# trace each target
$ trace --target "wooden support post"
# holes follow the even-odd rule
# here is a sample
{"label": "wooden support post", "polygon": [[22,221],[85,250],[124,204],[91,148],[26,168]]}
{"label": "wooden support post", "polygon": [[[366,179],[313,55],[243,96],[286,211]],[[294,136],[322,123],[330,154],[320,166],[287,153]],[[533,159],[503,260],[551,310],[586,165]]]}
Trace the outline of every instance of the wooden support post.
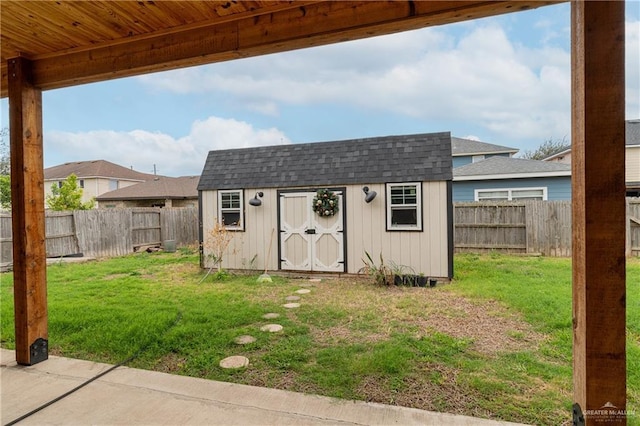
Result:
{"label": "wooden support post", "polygon": [[8,83],[10,126],[11,170],[14,291],[16,355],[17,363],[24,365],[32,365],[48,358],[48,343],[45,232],[43,148],[42,125],[42,91],[31,84],[31,62],[23,57],[8,59]]}
{"label": "wooden support post", "polygon": [[574,415],[584,416],[585,425],[626,424],[625,290],[625,179],[624,172],[625,156],[624,1],[590,1],[572,0],[572,159],[573,241],[573,333]]}

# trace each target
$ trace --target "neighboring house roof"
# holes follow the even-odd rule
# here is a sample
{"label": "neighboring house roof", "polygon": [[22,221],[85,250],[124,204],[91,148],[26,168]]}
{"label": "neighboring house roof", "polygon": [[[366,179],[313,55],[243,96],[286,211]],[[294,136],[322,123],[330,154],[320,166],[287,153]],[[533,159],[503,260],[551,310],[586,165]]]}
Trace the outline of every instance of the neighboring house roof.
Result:
{"label": "neighboring house roof", "polygon": [[463,138],[452,137],[452,156],[467,156],[472,155],[493,154],[510,153],[514,154],[518,152],[518,149],[509,147],[492,144]]}
{"label": "neighboring house roof", "polygon": [[523,178],[563,176],[571,176],[571,168],[570,164],[552,163],[536,160],[531,160],[509,157],[490,157],[490,158],[477,162],[455,168],[453,171],[455,181],[482,180]]}
{"label": "neighboring house roof", "polygon": [[57,180],[66,178],[73,173],[79,178],[112,178],[124,180],[143,181],[154,178],[153,174],[142,173],[104,160],[94,160],[92,161],[70,162],[44,169],[44,174],[45,180]]}
{"label": "neighboring house roof", "polygon": [[199,176],[187,176],[175,178],[174,177],[156,176],[153,179],[137,184],[102,194],[95,198],[100,201],[146,199],[150,200],[155,199],[179,199],[198,198],[198,193],[197,188]]}
{"label": "neighboring house roof", "polygon": [[640,146],[640,119],[636,119],[634,120],[627,120],[625,123],[625,144],[628,146],[636,146],[636,145]]}
{"label": "neighboring house roof", "polygon": [[[627,147],[632,146],[640,146],[640,118],[635,120],[629,120],[625,121],[625,144]],[[571,152],[571,148],[567,149],[543,159],[543,161],[548,161]]]}
{"label": "neighboring house roof", "polygon": [[555,159],[555,158],[565,156],[571,152],[571,148],[567,148],[559,152],[544,158],[540,161],[549,161]]}
{"label": "neighboring house roof", "polygon": [[338,141],[210,151],[197,190],[283,187],[371,183],[452,180],[451,137],[449,132],[381,137]]}

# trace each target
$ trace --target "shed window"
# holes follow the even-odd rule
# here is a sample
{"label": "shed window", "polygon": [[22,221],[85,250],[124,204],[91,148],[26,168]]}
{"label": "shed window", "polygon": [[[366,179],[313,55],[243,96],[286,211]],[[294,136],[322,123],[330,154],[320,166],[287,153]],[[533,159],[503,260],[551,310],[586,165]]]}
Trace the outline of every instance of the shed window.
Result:
{"label": "shed window", "polygon": [[222,190],[218,192],[218,216],[221,222],[227,229],[234,230],[243,230],[244,228],[242,218],[243,194],[243,190]]}
{"label": "shed window", "polygon": [[475,201],[501,201],[524,200],[547,200],[547,187],[542,187],[540,188],[517,188],[497,189],[475,190]]}
{"label": "shed window", "polygon": [[386,190],[387,194],[387,230],[399,230],[422,231],[422,216],[421,183],[404,183],[402,184],[387,184]]}

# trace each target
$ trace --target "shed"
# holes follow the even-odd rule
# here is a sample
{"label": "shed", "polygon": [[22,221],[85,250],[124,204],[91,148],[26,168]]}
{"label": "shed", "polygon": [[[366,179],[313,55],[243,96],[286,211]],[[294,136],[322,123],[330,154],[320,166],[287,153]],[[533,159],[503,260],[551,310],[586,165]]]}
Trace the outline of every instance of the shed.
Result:
{"label": "shed", "polygon": [[[451,137],[449,132],[379,137],[338,141],[210,151],[198,185],[203,241],[211,231],[218,219],[227,229],[235,232],[223,262],[225,269],[259,269],[311,272],[357,273],[364,265],[362,260],[367,251],[378,263],[380,254],[386,263],[401,265],[431,277],[450,279],[453,275],[453,234]],[[319,190],[327,190],[336,196],[337,209],[329,215],[314,213],[313,204]],[[202,260],[207,268],[211,265],[205,252]],[[267,258],[272,233],[273,249]]]}

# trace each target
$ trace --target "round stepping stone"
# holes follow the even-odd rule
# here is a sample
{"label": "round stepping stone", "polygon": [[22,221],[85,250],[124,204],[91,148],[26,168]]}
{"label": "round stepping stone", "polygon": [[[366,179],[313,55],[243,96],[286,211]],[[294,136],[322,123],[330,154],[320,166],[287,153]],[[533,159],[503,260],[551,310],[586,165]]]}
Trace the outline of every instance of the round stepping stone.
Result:
{"label": "round stepping stone", "polygon": [[294,291],[299,294],[307,294],[311,292],[311,290],[307,289],[301,289]]}
{"label": "round stepping stone", "polygon": [[276,324],[268,324],[261,327],[261,331],[273,332],[277,332],[282,331],[283,327],[282,325]]}
{"label": "round stepping stone", "polygon": [[319,278],[313,278],[309,279],[309,282],[321,282],[321,279]]}
{"label": "round stepping stone", "polygon": [[288,309],[296,308],[300,307],[300,303],[298,303],[292,302],[294,303],[287,303],[282,306]]}
{"label": "round stepping stone", "polygon": [[249,365],[249,359],[243,356],[230,356],[220,361],[220,367],[227,369],[235,369],[244,368]]}
{"label": "round stepping stone", "polygon": [[252,343],[256,341],[256,338],[252,336],[248,335],[242,335],[235,338],[234,341],[236,344],[243,345]]}
{"label": "round stepping stone", "polygon": [[300,283],[299,285],[302,287],[312,287],[315,285],[311,283]]}
{"label": "round stepping stone", "polygon": [[268,313],[264,315],[263,314],[262,318],[267,319],[274,319],[279,317],[281,315],[277,313]]}
{"label": "round stepping stone", "polygon": [[301,299],[299,296],[287,296],[285,300],[288,301],[297,301]]}

